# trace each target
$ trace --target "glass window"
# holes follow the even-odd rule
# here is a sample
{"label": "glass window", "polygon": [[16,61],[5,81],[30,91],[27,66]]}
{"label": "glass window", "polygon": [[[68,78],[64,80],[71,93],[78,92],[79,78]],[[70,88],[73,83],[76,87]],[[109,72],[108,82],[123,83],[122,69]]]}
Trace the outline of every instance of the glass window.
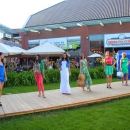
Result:
{"label": "glass window", "polygon": [[90,35],[89,38],[90,41],[103,41],[104,39],[104,34],[99,34],[97,35]]}
{"label": "glass window", "polygon": [[3,38],[3,32],[0,31],[0,39]]}
{"label": "glass window", "polygon": [[90,41],[90,51],[96,53],[104,53],[104,42],[102,41]]}
{"label": "glass window", "polygon": [[39,39],[37,40],[29,40],[28,43],[28,48],[30,49],[35,47],[39,45],[40,44],[40,40]]}

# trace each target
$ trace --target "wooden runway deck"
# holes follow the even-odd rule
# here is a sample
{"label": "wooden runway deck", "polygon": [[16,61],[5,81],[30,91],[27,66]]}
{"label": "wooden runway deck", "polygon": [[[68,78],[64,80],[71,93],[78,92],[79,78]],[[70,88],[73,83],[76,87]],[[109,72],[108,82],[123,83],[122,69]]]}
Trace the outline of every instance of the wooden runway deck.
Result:
{"label": "wooden runway deck", "polygon": [[90,92],[86,91],[82,91],[82,89],[78,87],[72,88],[71,89],[71,95],[64,95],[59,92],[59,90],[49,90],[45,92],[46,98],[38,97],[38,92],[34,92],[18,94],[6,95],[2,96],[2,107],[0,107],[0,118],[5,117],[17,115],[32,113],[44,111],[59,109],[71,107],[76,106],[81,106],[83,105],[92,103],[105,101],[117,98],[123,97],[130,96],[130,86],[123,86],[122,87],[121,82],[114,82],[116,83],[112,83],[112,89],[108,89],[106,88],[106,84],[93,85],[91,88],[92,88],[92,91]]}

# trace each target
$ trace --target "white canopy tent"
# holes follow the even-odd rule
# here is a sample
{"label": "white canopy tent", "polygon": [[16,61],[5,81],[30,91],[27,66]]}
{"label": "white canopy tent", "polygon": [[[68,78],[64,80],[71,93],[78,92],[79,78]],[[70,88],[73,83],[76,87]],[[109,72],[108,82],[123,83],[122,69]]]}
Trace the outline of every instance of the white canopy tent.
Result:
{"label": "white canopy tent", "polygon": [[2,43],[0,43],[0,52],[1,52],[6,56],[10,55],[14,55],[21,54],[21,52],[9,46]]}
{"label": "white canopy tent", "polygon": [[87,57],[91,58],[95,58],[98,57],[96,58],[100,57],[104,57],[102,55],[95,53]]}
{"label": "white canopy tent", "polygon": [[22,53],[26,52],[27,51],[19,47],[13,46],[12,48]]}
{"label": "white canopy tent", "polygon": [[22,54],[27,55],[36,55],[37,54],[51,56],[52,55],[56,56],[54,55],[60,55],[64,53],[65,51],[62,49],[50,43],[46,43],[42,45],[40,45],[38,46],[28,50]]}

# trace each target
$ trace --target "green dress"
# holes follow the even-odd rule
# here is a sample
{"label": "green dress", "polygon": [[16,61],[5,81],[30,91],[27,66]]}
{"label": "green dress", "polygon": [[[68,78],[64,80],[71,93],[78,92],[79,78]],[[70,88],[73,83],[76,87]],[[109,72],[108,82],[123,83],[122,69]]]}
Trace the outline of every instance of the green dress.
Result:
{"label": "green dress", "polygon": [[128,65],[129,61],[128,58],[121,58],[122,66],[121,70],[122,69],[121,71],[125,74],[128,74]]}
{"label": "green dress", "polygon": [[85,59],[81,61],[82,65],[81,69],[81,73],[85,75],[86,79],[86,82],[85,87],[90,87],[92,84],[91,76],[90,76],[87,66],[87,60]]}

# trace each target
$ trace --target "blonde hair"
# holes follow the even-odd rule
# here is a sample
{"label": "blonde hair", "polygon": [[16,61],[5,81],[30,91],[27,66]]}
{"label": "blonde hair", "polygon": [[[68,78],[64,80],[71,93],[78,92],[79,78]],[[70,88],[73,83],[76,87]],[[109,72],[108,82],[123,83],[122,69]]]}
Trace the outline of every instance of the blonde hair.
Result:
{"label": "blonde hair", "polygon": [[126,53],[124,51],[122,54],[122,59],[123,57],[126,58]]}

